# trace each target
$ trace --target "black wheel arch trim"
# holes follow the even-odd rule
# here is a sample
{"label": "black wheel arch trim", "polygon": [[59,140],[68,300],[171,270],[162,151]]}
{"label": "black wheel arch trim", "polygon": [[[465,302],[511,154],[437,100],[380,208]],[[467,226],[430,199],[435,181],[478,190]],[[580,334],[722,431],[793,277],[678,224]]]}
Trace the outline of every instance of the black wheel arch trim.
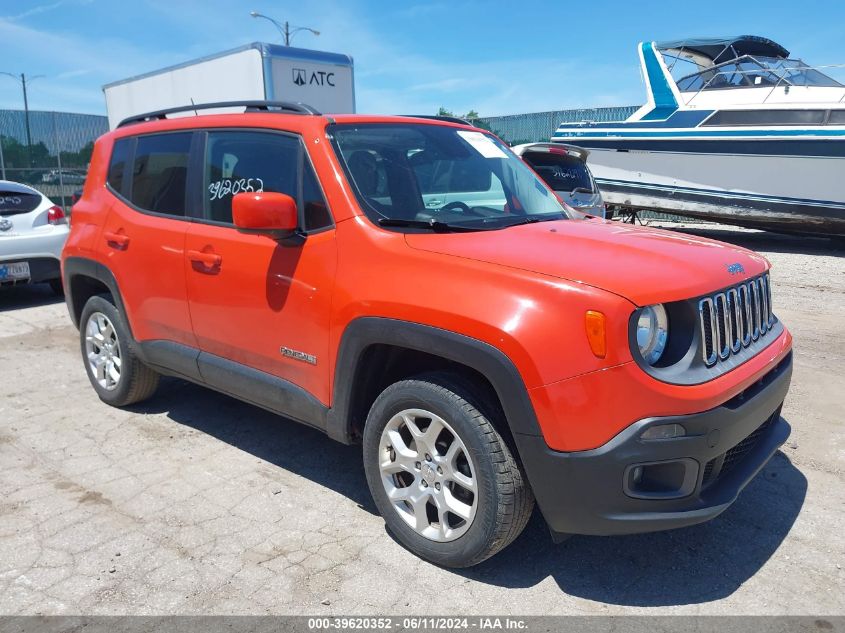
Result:
{"label": "black wheel arch trim", "polygon": [[342,335],[335,366],[332,405],[327,417],[326,431],[329,436],[344,443],[351,443],[355,440],[352,416],[353,388],[358,371],[367,371],[360,365],[366,349],[373,345],[389,345],[435,355],[473,369],[485,377],[492,385],[499,399],[512,434],[542,436],[535,412],[522,377],[514,364],[502,351],[487,343],[471,337],[431,326],[383,317],[361,317],[348,324]]}
{"label": "black wheel arch trim", "polygon": [[114,299],[117,307],[124,316],[130,336],[134,338],[120,290],[116,279],[113,274],[104,264],[92,259],[74,256],[65,258],[63,262],[62,273],[66,302],[71,318],[75,326],[79,329],[79,320],[77,315],[81,314],[83,305],[76,305],[73,290],[72,282],[75,277],[87,277],[97,280],[106,286]]}

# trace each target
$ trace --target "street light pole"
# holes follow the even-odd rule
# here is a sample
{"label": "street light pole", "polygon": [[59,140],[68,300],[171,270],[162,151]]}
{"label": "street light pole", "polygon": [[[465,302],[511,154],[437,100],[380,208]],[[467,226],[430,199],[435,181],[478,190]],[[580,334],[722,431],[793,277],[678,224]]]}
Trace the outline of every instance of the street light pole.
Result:
{"label": "street light pole", "polygon": [[24,73],[20,73],[24,102],[25,122],[27,141],[28,148],[29,146],[30,148],[32,143],[31,138],[31,131],[29,117],[28,98],[27,93],[26,82],[26,78]]}
{"label": "street light pole", "polygon": [[270,17],[262,14],[255,11],[251,11],[250,14],[253,18],[262,18],[271,22],[279,31],[282,36],[285,46],[290,46],[290,41],[295,34],[301,31],[308,31],[316,36],[320,36],[320,32],[314,29],[307,27],[293,27],[293,29],[287,20],[282,24]]}
{"label": "street light pole", "polygon": [[[31,167],[31,147],[32,143],[27,90],[27,80],[24,73],[20,73],[20,76],[7,72],[0,71],[0,74],[11,77],[20,83],[22,87],[24,106],[25,127],[27,143],[27,158]],[[44,74],[29,78],[30,83],[36,79],[44,77]]]}

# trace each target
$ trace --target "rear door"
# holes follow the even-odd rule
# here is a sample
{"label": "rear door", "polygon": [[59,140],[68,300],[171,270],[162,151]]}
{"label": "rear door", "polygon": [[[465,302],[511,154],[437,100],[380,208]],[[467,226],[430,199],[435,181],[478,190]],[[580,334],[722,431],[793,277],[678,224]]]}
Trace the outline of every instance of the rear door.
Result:
{"label": "rear door", "polygon": [[185,237],[189,223],[186,217],[188,166],[194,133],[189,130],[118,139],[114,146],[110,163],[107,186],[114,195],[114,201],[103,227],[99,249],[117,281],[135,339],[143,341],[169,341],[196,347],[189,316],[184,266]]}
{"label": "rear door", "polygon": [[[185,260],[191,319],[200,350],[200,370],[208,384],[233,394],[239,389],[233,385],[256,385],[258,380],[244,378],[247,368],[300,386],[325,403],[329,403],[328,344],[331,298],[337,261],[333,220],[300,136],[269,130],[213,130],[205,133],[202,167],[202,201],[195,213],[200,216],[188,231]],[[279,243],[269,237],[239,233],[232,221],[232,199],[238,192],[284,192],[298,201],[302,238]],[[248,399],[263,403],[262,394]]]}

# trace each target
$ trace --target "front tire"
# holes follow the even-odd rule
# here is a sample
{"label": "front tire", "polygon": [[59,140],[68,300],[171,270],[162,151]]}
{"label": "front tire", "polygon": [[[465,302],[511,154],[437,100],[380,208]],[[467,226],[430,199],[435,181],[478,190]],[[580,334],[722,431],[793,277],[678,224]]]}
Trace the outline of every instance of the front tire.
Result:
{"label": "front tire", "polygon": [[102,401],[113,406],[122,407],[145,400],[155,392],[159,381],[159,374],[142,363],[134,351],[134,344],[120,313],[107,296],[93,296],[85,303],[80,320],[80,341],[83,360],[90,382]]}
{"label": "front tire", "polygon": [[534,500],[524,472],[490,419],[497,415],[497,408],[480,396],[472,395],[462,379],[446,374],[429,374],[396,383],[387,388],[376,400],[369,413],[364,431],[363,451],[366,476],[374,500],[390,531],[403,546],[424,559],[448,567],[467,567],[480,563],[510,544],[522,531],[530,518]]}

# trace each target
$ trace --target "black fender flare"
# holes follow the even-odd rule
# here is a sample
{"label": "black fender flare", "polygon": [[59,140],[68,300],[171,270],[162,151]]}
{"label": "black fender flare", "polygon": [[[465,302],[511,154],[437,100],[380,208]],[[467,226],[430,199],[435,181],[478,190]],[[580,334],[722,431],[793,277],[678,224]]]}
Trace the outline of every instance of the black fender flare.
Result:
{"label": "black fender flare", "polygon": [[109,290],[116,303],[116,306],[124,316],[130,336],[135,340],[118,284],[113,274],[104,264],[92,259],[74,256],[66,258],[63,263],[63,282],[65,290],[65,297],[70,316],[75,326],[79,328],[78,316],[82,310],[83,306],[75,304],[72,281],[76,277],[86,277],[94,279],[104,284]]}
{"label": "black fender flare", "polygon": [[332,407],[328,413],[326,431],[329,436],[346,444],[354,441],[351,414],[355,377],[362,368],[360,362],[367,348],[375,344],[390,345],[435,355],[471,368],[487,378],[498,396],[511,431],[515,435],[542,436],[535,412],[523,380],[515,365],[502,351],[487,343],[471,337],[435,327],[395,319],[376,317],[361,317],[351,322],[343,332],[335,365]]}

